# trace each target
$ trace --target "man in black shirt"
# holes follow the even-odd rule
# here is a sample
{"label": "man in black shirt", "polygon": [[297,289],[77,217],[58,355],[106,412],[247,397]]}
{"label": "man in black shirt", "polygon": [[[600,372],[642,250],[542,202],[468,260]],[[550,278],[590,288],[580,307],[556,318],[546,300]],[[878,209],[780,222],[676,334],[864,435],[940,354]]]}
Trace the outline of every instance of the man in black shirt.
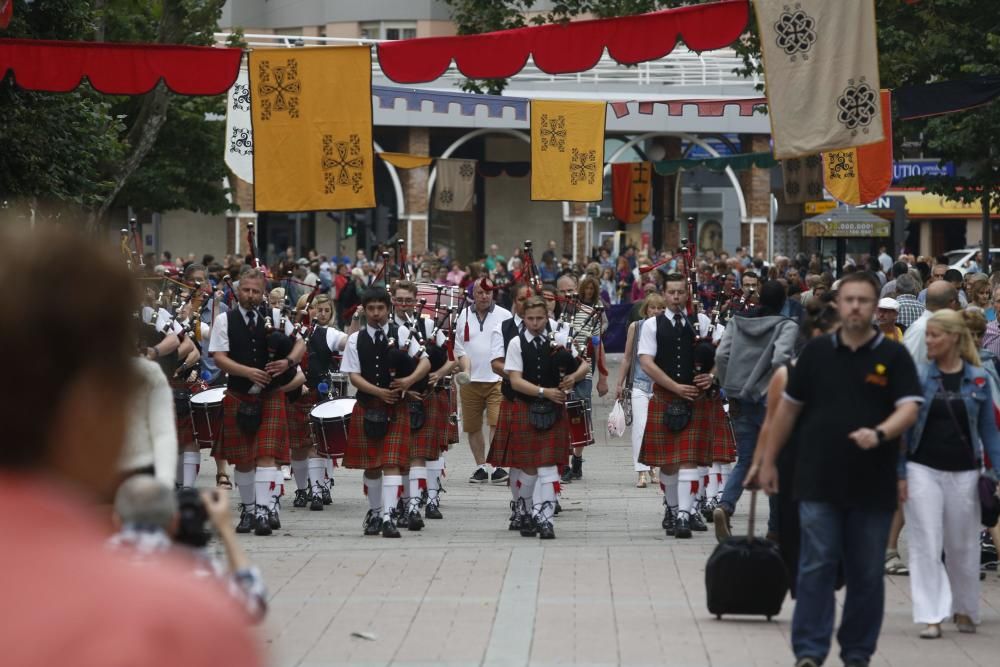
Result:
{"label": "man in black shirt", "polygon": [[882,621],[884,604],[883,557],[892,515],[897,505],[896,465],[900,447],[899,438],[916,420],[923,394],[912,359],[902,345],[886,339],[871,326],[879,291],[873,275],[858,271],[842,279],[836,301],[842,324],[840,332],[814,339],[805,348],[792,372],[769,434],[758,479],[767,494],[777,493],[776,458],[798,418],[800,438],[795,485],[802,527],[800,566],[797,587],[798,592],[792,627],[792,642],[798,665],[805,667],[822,665],[830,649],[835,607],[834,592],[838,569],[842,563],[847,591],[838,639],[846,666],[867,665],[875,649]]}

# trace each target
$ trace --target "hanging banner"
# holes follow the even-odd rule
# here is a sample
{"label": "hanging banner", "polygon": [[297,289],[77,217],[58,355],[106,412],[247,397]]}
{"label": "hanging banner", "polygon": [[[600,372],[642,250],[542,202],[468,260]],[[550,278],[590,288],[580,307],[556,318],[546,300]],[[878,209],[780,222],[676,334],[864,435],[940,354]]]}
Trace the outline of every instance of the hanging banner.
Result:
{"label": "hanging banner", "polygon": [[612,163],[612,180],[613,212],[616,219],[627,224],[633,224],[641,222],[650,212],[652,192],[651,185],[652,167],[650,162],[637,162],[633,163]]}
{"label": "hanging banner", "polygon": [[831,2],[827,0],[797,0],[793,5],[786,0],[755,0],[767,85],[767,94],[775,158],[783,159],[878,142],[884,138],[882,128],[874,0],[852,0],[848,2]]}
{"label": "hanging banner", "polygon": [[253,136],[251,127],[250,96],[248,70],[241,68],[236,82],[230,90],[227,99],[225,163],[235,176],[248,183],[253,183]]}
{"label": "hanging banner", "polygon": [[474,199],[476,167],[476,161],[464,159],[438,159],[437,164],[437,173],[435,187],[435,208],[439,210],[464,212],[472,210]]}
{"label": "hanging banner", "polygon": [[384,161],[391,164],[397,168],[404,169],[409,169],[429,166],[435,160],[430,157],[400,153],[388,152],[381,152],[377,155]]}
{"label": "hanging banner", "polygon": [[781,162],[783,179],[784,199],[787,204],[802,204],[820,199],[823,195],[823,165],[821,155],[812,155],[801,158],[789,158]]}
{"label": "hanging banner", "polygon": [[371,69],[371,52],[368,46],[346,47],[314,47],[306,49],[254,49],[250,54],[251,105],[254,143],[255,209],[259,211],[303,211],[371,208],[375,206],[373,167]]}
{"label": "hanging banner", "polygon": [[533,100],[531,106],[531,199],[538,201],[601,201],[603,196],[604,137],[606,102],[553,101]]}
{"label": "hanging banner", "polygon": [[897,101],[899,118],[904,120],[934,116],[968,110],[988,103],[1000,96],[1000,73],[978,77],[911,86],[901,87],[895,91]]}
{"label": "hanging banner", "polygon": [[[885,112],[882,116],[883,133],[886,138],[880,142],[853,148],[824,152],[823,157],[823,173],[824,185],[833,197],[842,202],[856,206],[872,202],[889,189],[892,182],[893,172],[893,163],[891,115]],[[884,89],[881,93],[881,106],[887,110],[891,108],[891,93]]]}

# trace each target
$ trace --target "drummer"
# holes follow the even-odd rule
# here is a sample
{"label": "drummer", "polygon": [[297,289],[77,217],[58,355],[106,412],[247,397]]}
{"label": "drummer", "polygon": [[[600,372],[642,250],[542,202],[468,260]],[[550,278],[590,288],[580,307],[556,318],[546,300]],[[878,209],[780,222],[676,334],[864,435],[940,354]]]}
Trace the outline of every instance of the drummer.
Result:
{"label": "drummer", "polygon": [[[431,368],[425,382],[419,382],[409,394],[410,403],[421,406],[410,408],[418,413],[422,409],[424,417],[411,419],[410,467],[408,473],[403,475],[403,493],[397,526],[419,531],[424,524],[420,514],[420,506],[426,493],[427,502],[426,515],[430,520],[443,518],[439,508],[440,473],[443,469],[443,456],[448,447],[450,403],[446,384],[459,362],[449,360],[445,347],[448,337],[439,329],[436,333],[434,320],[416,312],[418,289],[414,283],[400,279],[393,287],[394,319],[397,326],[409,328],[424,347]],[[434,317],[440,321],[441,315],[435,312]]]}
{"label": "drummer", "polygon": [[411,464],[409,452],[410,443],[409,410],[403,396],[431,370],[427,358],[414,359],[419,356],[420,345],[407,329],[389,321],[390,295],[384,288],[374,287],[366,290],[362,298],[362,305],[367,323],[363,329],[350,335],[341,366],[342,372],[348,373],[352,384],[357,388],[357,402],[352,413],[344,462],[344,467],[364,470],[364,486],[370,508],[365,520],[365,534],[394,538],[401,537],[393,517],[402,486],[401,468]]}
{"label": "drummer", "polygon": [[291,466],[296,485],[293,507],[308,507],[313,511],[322,511],[324,506],[332,503],[330,488],[333,484],[333,459],[320,454],[309,427],[310,412],[315,405],[330,398],[331,389],[320,395],[319,388],[321,384],[325,390],[331,386],[331,373],[338,371],[334,355],[343,351],[347,347],[348,335],[332,325],[334,310],[332,300],[327,295],[319,295],[312,302],[309,314],[315,325],[307,335],[306,352],[302,365],[305,376],[305,389],[298,394],[290,394],[289,399],[292,425],[291,454]]}

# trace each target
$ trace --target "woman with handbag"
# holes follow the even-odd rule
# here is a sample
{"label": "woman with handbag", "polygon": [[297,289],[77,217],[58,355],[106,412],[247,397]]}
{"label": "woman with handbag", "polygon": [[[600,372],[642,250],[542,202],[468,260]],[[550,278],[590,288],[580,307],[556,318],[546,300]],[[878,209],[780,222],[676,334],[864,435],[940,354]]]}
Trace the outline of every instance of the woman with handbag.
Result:
{"label": "woman with handbag", "polygon": [[[662,295],[653,293],[644,299],[639,309],[641,320],[631,323],[628,328],[623,361],[616,390],[616,401],[630,401],[632,414],[631,431],[631,441],[633,453],[634,470],[637,474],[636,488],[646,488],[650,481],[650,466],[638,461],[647,418],[650,397],[652,393],[652,381],[638,363],[636,351],[644,320],[661,315],[666,310],[666,303]],[[629,387],[629,396],[623,397],[627,378]]]}
{"label": "woman with handbag", "polygon": [[979,620],[980,581],[978,536],[981,511],[978,487],[984,449],[995,467],[1000,465],[1000,437],[994,416],[990,383],[962,314],[951,310],[937,311],[927,322],[926,340],[928,363],[918,370],[925,397],[917,421],[908,433],[906,453],[901,453],[899,468],[900,495],[904,508],[910,552],[911,586],[914,622],[926,624],[919,637],[933,640],[941,636],[941,622],[953,618],[960,633],[974,633]]}

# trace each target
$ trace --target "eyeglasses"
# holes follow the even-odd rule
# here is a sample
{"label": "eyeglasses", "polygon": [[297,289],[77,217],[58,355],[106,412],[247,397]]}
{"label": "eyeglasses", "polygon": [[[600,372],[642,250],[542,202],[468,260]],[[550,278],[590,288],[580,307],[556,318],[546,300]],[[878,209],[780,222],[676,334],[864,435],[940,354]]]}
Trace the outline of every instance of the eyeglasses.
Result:
{"label": "eyeglasses", "polygon": [[405,305],[413,305],[417,303],[416,299],[410,298],[398,298],[394,301],[398,304]]}

